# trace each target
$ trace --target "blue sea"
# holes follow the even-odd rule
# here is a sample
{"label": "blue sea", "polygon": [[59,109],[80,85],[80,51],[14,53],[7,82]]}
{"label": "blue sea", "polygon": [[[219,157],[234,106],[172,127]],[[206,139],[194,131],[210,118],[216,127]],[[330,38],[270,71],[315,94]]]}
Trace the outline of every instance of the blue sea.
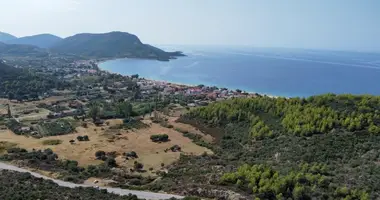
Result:
{"label": "blue sea", "polygon": [[166,50],[181,50],[188,56],[165,62],[152,60],[132,59],[121,59],[108,61],[100,64],[100,68],[108,71],[125,75],[138,74],[143,78],[195,85],[202,84],[210,86],[226,87],[230,89],[240,89],[250,92],[279,96],[293,97],[297,96],[304,97],[326,93],[344,94],[342,93],[380,95],[380,53],[345,52],[317,50],[270,48],[232,47],[178,46],[158,46]]}

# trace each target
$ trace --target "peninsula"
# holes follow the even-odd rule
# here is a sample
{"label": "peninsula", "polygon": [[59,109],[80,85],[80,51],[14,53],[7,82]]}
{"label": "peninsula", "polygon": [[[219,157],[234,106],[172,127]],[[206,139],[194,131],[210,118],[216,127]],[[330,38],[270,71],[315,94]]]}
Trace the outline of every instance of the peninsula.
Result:
{"label": "peninsula", "polygon": [[145,44],[135,35],[125,32],[113,31],[115,32],[103,33],[81,33],[65,38],[61,38],[51,34],[41,34],[19,38],[13,37],[9,34],[1,33],[0,48],[0,56],[24,56],[28,54],[45,53],[50,56],[55,55],[73,55],[88,59],[100,59],[105,60],[119,58],[129,58],[152,59],[163,61],[168,61],[180,56],[184,56],[183,52],[177,51],[171,52],[167,52],[151,45]]}

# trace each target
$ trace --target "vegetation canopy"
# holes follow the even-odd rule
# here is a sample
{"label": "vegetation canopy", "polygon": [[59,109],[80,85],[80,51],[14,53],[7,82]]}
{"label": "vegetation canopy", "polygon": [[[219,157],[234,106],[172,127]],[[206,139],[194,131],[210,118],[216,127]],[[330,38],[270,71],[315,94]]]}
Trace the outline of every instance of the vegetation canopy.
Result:
{"label": "vegetation canopy", "polygon": [[[231,99],[210,104],[204,107],[193,109],[187,114],[181,117],[178,121],[194,125],[202,131],[212,135],[215,139],[213,144],[202,143],[214,151],[214,155],[190,156],[181,156],[180,160],[173,165],[169,167],[169,172],[151,188],[157,188],[179,192],[185,190],[191,195],[215,198],[215,193],[199,193],[198,188],[210,191],[224,191],[229,189],[237,192],[247,198],[278,199],[378,199],[380,195],[380,168],[378,164],[380,152],[380,136],[377,131],[380,124],[379,112],[380,106],[380,97],[367,95],[358,96],[326,94],[307,98],[272,98],[268,97],[242,98]],[[191,133],[182,133],[197,141],[203,143]],[[229,196],[224,194],[225,199]]]}

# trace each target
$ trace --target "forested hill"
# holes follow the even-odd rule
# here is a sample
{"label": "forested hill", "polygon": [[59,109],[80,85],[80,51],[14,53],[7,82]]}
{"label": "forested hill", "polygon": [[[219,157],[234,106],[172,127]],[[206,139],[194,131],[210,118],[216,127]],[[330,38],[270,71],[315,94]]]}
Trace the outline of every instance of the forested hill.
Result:
{"label": "forested hill", "polygon": [[45,56],[48,54],[47,51],[36,46],[21,44],[8,44],[0,42],[0,56]]}
{"label": "forested hill", "polygon": [[0,98],[6,98],[23,100],[30,99],[34,99],[53,88],[60,86],[64,83],[51,76],[44,74],[39,74],[30,69],[23,69],[11,67],[0,61]]}
{"label": "forested hill", "polygon": [[52,46],[58,42],[62,40],[63,39],[59,37],[51,34],[40,34],[38,35],[28,36],[5,41],[6,43],[11,44],[18,44],[31,45],[36,46],[42,48],[48,48]]}
{"label": "forested hill", "polygon": [[[201,180],[213,176],[217,178],[211,182],[220,187],[226,187],[257,198],[266,199],[380,199],[380,97],[367,95],[360,96],[327,94],[304,99],[298,98],[274,98],[264,97],[232,99],[211,104],[205,107],[194,109],[180,119],[180,121],[196,125],[205,131],[217,128],[222,131],[209,132],[217,139],[215,144],[210,144],[217,156],[193,159],[184,163],[192,163],[194,171],[186,168],[186,174],[193,173],[186,178]],[[180,166],[172,169],[170,176],[176,176],[175,171],[180,174],[183,167],[189,168],[184,165],[176,164]],[[204,167],[203,174],[195,171]],[[217,166],[221,174],[213,172]]]}
{"label": "forested hill", "polygon": [[2,32],[0,32],[0,42],[8,41],[9,40],[16,39],[18,38],[10,34]]}
{"label": "forested hill", "polygon": [[166,52],[162,50],[149,45],[143,44],[138,37],[132,34],[127,33],[123,32],[109,32],[111,33],[97,34],[84,33],[75,35],[64,39],[51,47],[51,50],[61,53],[74,54],[92,57],[101,58],[116,58],[120,57],[141,58],[163,60],[168,60],[173,58],[176,56],[180,56],[183,54],[179,52]]}

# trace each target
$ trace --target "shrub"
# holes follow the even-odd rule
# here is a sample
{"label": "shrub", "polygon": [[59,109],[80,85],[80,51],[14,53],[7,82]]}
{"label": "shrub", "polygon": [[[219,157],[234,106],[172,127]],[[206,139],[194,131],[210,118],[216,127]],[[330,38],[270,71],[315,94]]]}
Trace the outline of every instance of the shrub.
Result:
{"label": "shrub", "polygon": [[83,141],[83,136],[77,136],[77,140],[79,141]]}
{"label": "shrub", "polygon": [[136,152],[134,151],[130,151],[132,152],[124,153],[126,157],[138,158],[138,156]]}
{"label": "shrub", "polygon": [[174,146],[170,147],[170,150],[173,152],[181,151],[181,147],[178,145],[172,145]]}
{"label": "shrub", "polygon": [[105,152],[100,150],[101,151],[97,151],[95,154],[96,159],[103,159],[101,158],[105,157],[106,153]]}
{"label": "shrub", "polygon": [[154,142],[165,142],[169,141],[169,136],[166,134],[159,134],[155,135],[153,135],[149,138]]}
{"label": "shrub", "polygon": [[84,136],[83,137],[84,142],[85,141],[89,141],[89,137],[86,135]]}
{"label": "shrub", "polygon": [[86,135],[84,136],[78,136],[77,139],[79,141],[89,141],[89,137]]}
{"label": "shrub", "polygon": [[114,158],[110,157],[108,158],[107,158],[105,162],[108,167],[112,168],[113,167],[117,167],[116,160]]}
{"label": "shrub", "polygon": [[7,153],[27,153],[27,150],[23,148],[22,148],[14,147],[16,148],[11,148],[7,149]]}
{"label": "shrub", "polygon": [[62,140],[56,139],[53,139],[49,140],[45,140],[41,143],[44,145],[58,145],[62,143]]}
{"label": "shrub", "polygon": [[143,164],[136,161],[134,163],[134,169],[137,170],[142,170],[144,166]]}

